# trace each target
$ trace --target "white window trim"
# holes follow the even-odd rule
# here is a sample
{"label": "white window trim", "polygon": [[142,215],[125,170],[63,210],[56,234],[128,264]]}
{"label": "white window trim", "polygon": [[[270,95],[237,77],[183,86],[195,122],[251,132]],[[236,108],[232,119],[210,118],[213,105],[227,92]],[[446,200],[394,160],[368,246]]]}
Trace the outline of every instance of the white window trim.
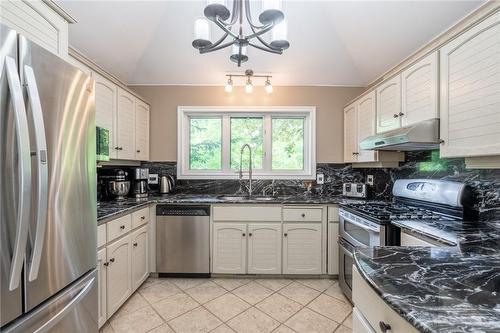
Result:
{"label": "white window trim", "polygon": [[[316,179],[316,107],[312,106],[288,106],[270,107],[262,106],[241,107],[215,106],[211,107],[203,106],[178,106],[177,125],[177,178],[182,179],[238,179],[238,173],[224,167],[229,165],[229,149],[230,151],[228,136],[224,135],[230,129],[229,121],[224,121],[224,118],[229,118],[229,115],[236,114],[239,116],[255,116],[259,114],[269,114],[272,116],[280,115],[285,116],[305,116],[304,129],[304,170],[298,171],[281,171],[267,172],[254,170],[253,175],[254,179]],[[223,120],[222,131],[222,162],[223,170],[218,171],[208,170],[189,170],[189,117],[194,115],[199,116],[222,116]],[[264,139],[264,151],[269,154],[271,150],[271,142],[265,134]],[[271,126],[270,122],[264,118],[264,131],[270,130]]]}

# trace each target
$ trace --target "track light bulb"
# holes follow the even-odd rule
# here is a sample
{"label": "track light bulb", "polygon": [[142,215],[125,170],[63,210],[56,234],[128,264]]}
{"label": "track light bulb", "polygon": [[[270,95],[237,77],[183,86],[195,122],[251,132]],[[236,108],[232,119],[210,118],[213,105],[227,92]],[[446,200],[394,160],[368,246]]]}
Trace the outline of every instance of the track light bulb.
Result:
{"label": "track light bulb", "polygon": [[231,77],[230,76],[225,86],[225,92],[230,93],[232,92],[233,88],[233,82]]}
{"label": "track light bulb", "polygon": [[271,94],[273,91],[273,87],[268,77],[265,83],[265,89],[268,94]]}
{"label": "track light bulb", "polygon": [[246,83],[245,88],[245,92],[248,93],[252,93],[253,91],[253,85],[250,77],[248,77]]}

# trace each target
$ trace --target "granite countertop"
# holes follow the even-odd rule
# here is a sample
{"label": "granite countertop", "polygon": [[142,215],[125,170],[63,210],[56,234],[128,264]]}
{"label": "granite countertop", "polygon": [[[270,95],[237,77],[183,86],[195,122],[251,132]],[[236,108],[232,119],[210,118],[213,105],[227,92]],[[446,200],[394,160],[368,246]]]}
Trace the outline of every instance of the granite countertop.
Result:
{"label": "granite countertop", "polygon": [[143,199],[130,198],[124,201],[101,201],[97,208],[97,213],[98,223],[126,212],[135,210],[143,206],[156,203],[203,204],[316,204],[320,205],[329,204],[338,204],[346,200],[339,196],[320,196],[316,195],[288,196],[279,196],[275,197],[271,200],[258,200],[254,198],[246,198],[242,200],[230,200],[221,198],[221,195],[198,195],[176,194],[170,195],[153,195]]}
{"label": "granite countertop", "polygon": [[[489,221],[455,223],[429,222],[430,226],[445,233],[454,233],[458,245],[456,249],[433,247],[385,247],[359,248],[355,250],[354,260],[357,267],[363,277],[387,304],[421,332],[431,333],[462,332],[500,332],[500,219]],[[421,228],[414,224],[399,221],[398,226],[429,236],[429,226]]]}

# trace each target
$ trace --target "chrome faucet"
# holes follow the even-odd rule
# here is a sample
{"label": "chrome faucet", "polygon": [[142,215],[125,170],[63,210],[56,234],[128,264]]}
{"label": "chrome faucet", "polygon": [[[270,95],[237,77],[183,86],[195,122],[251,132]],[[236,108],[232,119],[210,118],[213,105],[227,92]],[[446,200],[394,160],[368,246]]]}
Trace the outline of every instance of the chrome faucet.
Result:
{"label": "chrome faucet", "polygon": [[241,149],[240,154],[240,165],[239,174],[239,178],[241,181],[243,177],[242,164],[242,156],[245,149],[247,147],[249,151],[249,170],[248,168],[249,176],[249,183],[248,192],[249,196],[252,196],[252,150],[249,144],[244,144]]}

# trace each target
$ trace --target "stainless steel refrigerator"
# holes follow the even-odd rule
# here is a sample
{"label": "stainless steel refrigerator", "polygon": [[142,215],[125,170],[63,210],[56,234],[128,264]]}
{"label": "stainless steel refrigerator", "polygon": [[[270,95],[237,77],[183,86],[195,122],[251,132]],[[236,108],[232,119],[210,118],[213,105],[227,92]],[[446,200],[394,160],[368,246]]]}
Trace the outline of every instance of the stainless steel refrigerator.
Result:
{"label": "stainless steel refrigerator", "polygon": [[0,324],[2,332],[97,332],[96,222],[95,115],[93,80],[78,69],[17,33],[4,25],[0,25],[0,213],[1,221]]}

